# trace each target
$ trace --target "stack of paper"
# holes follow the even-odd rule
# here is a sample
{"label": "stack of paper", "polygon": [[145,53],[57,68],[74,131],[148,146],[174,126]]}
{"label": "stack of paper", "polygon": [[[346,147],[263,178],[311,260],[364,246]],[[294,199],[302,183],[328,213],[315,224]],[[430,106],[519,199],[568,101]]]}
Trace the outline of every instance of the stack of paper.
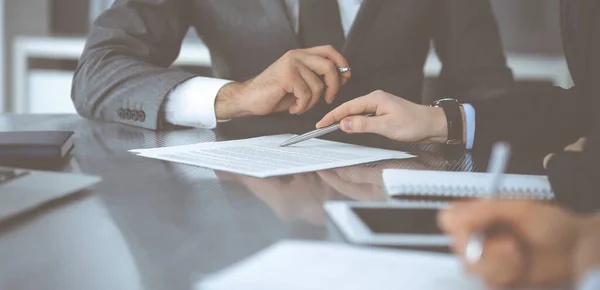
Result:
{"label": "stack of paper", "polygon": [[240,140],[219,142],[208,142],[191,145],[148,149],[129,150],[141,156],[175,162],[187,164],[262,178],[323,170],[372,162],[389,159],[401,159],[414,157],[405,153],[397,151],[372,148],[361,146],[315,139],[310,140],[288,147],[278,147],[282,143],[294,135],[277,135],[271,136]]}
{"label": "stack of paper", "polygon": [[458,260],[454,256],[421,252],[401,251],[354,247],[342,244],[315,242],[288,241],[279,243],[248,259],[197,284],[197,290],[328,290],[336,289],[353,290],[395,290],[399,289],[408,290],[454,290],[485,289],[479,281],[463,274]]}

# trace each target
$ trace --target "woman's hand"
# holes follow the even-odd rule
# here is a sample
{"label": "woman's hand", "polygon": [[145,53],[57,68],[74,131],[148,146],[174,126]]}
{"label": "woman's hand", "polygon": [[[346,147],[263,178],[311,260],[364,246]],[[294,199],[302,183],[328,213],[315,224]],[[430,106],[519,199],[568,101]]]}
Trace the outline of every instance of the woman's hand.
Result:
{"label": "woman's hand", "polygon": [[[339,122],[341,123],[341,130],[347,133],[375,133],[397,141],[416,143],[442,143],[446,141],[448,133],[446,116],[442,108],[436,108],[420,105],[382,91],[376,91],[368,95],[346,102],[326,115],[322,120],[317,123],[317,129]],[[362,116],[368,113],[376,113],[371,117]]]}

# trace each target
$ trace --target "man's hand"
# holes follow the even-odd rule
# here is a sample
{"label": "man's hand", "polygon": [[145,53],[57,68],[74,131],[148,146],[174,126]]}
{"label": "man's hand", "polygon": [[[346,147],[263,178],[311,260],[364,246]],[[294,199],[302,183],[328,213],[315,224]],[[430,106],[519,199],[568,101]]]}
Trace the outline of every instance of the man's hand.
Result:
{"label": "man's hand", "polygon": [[324,91],[326,101],[331,104],[340,90],[340,86],[345,84],[350,77],[350,71],[340,75],[338,68],[350,66],[344,57],[331,46],[322,46],[313,48],[292,50],[288,52],[258,76],[248,81],[241,83],[231,83],[222,88],[218,94],[215,103],[215,111],[217,119],[222,120],[248,116],[265,115],[277,112],[287,111],[291,114],[302,114],[311,108],[317,103]]}
{"label": "man's hand", "polygon": [[[464,258],[464,250],[470,237],[474,232],[483,230],[495,224],[506,225],[514,231],[514,235],[501,235],[486,239],[482,260],[475,264],[465,263],[466,270],[479,276],[492,286],[538,286],[575,281],[582,275],[578,269],[585,267],[577,265],[599,265],[600,257],[595,246],[586,248],[578,246],[584,242],[590,245],[595,244],[583,238],[599,230],[598,226],[591,227],[587,217],[579,216],[552,205],[541,203],[517,201],[477,201],[473,202],[455,203],[439,215],[440,226],[453,238],[453,248],[459,257]],[[600,244],[600,235],[596,235],[595,245]],[[590,261],[590,257],[594,257],[595,261]],[[580,251],[587,251],[586,255]]]}
{"label": "man's hand", "polygon": [[[447,140],[447,122],[445,114],[442,108],[434,108],[416,104],[401,98],[382,91],[376,91],[368,95],[346,102],[326,115],[322,120],[317,123],[316,127],[321,128],[339,122],[343,131],[349,133],[375,133],[397,141],[406,142],[417,142],[442,143]],[[375,116],[369,117],[361,116],[367,113],[375,113]]]}
{"label": "man's hand", "polygon": [[[577,141],[576,142],[565,147],[564,151],[573,152],[582,152],[586,143],[587,143],[587,139],[586,137],[582,137]],[[554,153],[547,155],[544,159],[543,164],[545,169],[547,169],[547,165],[554,155]]]}

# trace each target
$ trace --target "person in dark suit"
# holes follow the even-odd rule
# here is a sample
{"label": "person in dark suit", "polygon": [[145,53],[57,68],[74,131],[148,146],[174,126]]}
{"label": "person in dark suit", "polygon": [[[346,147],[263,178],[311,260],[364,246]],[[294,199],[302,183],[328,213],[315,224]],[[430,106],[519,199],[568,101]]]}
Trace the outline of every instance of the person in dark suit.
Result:
{"label": "person in dark suit", "polygon": [[[407,142],[451,143],[475,150],[489,150],[492,144],[498,141],[508,141],[516,151],[535,154],[560,151],[547,157],[546,168],[558,201],[578,211],[600,210],[600,196],[597,192],[600,184],[600,155],[598,151],[600,143],[600,115],[594,113],[600,104],[600,32],[600,3],[594,0],[562,0],[562,20],[564,48],[575,87],[568,89],[554,87],[525,90],[513,90],[502,97],[474,101],[467,104],[460,104],[454,100],[443,100],[438,107],[428,107],[416,104],[382,91],[378,91],[343,104],[324,117],[316,126],[321,127],[340,121],[342,130],[349,133],[372,132],[394,139]],[[354,115],[375,111],[376,116],[369,118]],[[577,143],[563,151],[564,147],[573,142]]]}
{"label": "person in dark suit", "polygon": [[[95,21],[73,80],[72,99],[79,114],[88,118],[121,123],[152,129],[166,129],[174,125],[214,129],[218,121],[248,116],[259,116],[286,111],[293,115],[302,114],[312,108],[313,119],[311,126],[334,106],[377,89],[383,89],[398,95],[409,96],[412,101],[419,102],[422,95],[423,69],[432,41],[443,66],[435,95],[459,96],[466,101],[499,95],[513,83],[512,72],[507,68],[497,27],[489,1],[475,0],[230,0],[211,1],[196,0],[119,0]],[[200,77],[169,66],[177,58],[183,38],[192,26],[210,50],[215,78]],[[351,66],[351,72],[339,75],[337,68]]]}

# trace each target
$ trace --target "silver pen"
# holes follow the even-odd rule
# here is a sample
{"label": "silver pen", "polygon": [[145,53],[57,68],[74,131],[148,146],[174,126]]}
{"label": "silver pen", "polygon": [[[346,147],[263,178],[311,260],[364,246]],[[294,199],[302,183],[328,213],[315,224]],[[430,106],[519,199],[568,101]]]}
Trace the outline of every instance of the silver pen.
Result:
{"label": "silver pen", "polygon": [[[315,138],[340,130],[340,123],[334,124],[323,128],[317,129],[301,135],[293,137],[287,140],[279,145],[280,147],[284,147],[299,143],[305,141]],[[374,113],[370,113],[363,116],[368,117],[375,115]]]}
{"label": "silver pen", "polygon": [[[487,171],[492,176],[485,193],[488,199],[495,199],[500,191],[501,184],[510,156],[510,146],[506,143],[501,142],[494,144]],[[510,230],[501,225],[494,225],[482,231],[481,230],[473,234],[470,238],[465,249],[465,258],[468,263],[475,264],[480,261],[483,255],[485,241],[486,237],[502,232],[510,231]]]}

